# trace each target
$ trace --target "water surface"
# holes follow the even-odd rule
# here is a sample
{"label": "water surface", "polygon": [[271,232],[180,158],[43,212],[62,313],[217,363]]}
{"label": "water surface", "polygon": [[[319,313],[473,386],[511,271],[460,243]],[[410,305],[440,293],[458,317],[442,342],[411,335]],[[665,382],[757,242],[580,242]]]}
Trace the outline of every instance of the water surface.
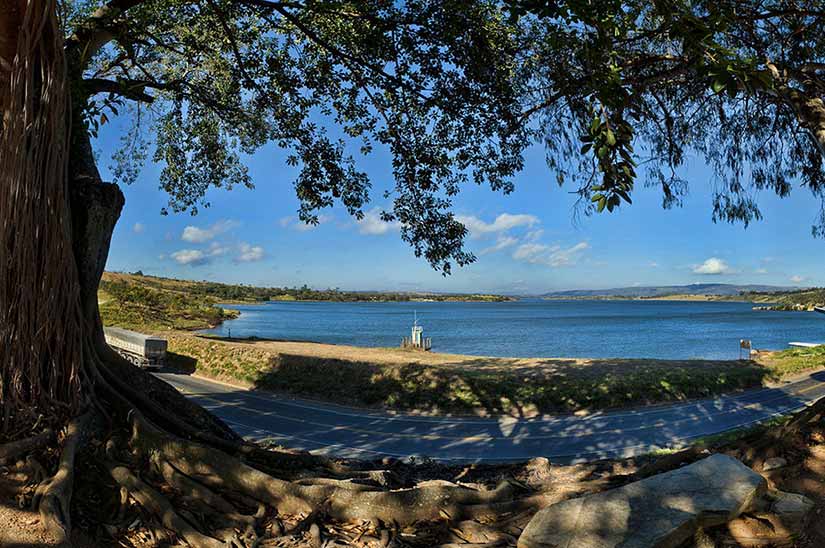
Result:
{"label": "water surface", "polygon": [[474,355],[526,357],[617,357],[737,359],[740,338],[751,339],[755,348],[772,349],[786,348],[789,341],[825,342],[825,316],[816,313],[754,311],[750,303],[726,302],[618,301],[547,301],[536,299],[524,299],[516,302],[492,303],[420,302],[398,303],[273,302],[259,305],[227,305],[242,312],[241,316],[205,332],[226,336],[269,338],[381,347],[398,346],[403,336],[409,336],[415,312],[424,328],[424,335],[433,338],[433,351]]}

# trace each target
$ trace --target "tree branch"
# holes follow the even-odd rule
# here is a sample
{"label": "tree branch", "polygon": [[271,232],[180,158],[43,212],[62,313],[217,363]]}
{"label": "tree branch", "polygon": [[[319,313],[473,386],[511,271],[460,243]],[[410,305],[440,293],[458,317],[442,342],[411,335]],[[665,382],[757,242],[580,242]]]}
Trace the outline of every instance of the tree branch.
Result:
{"label": "tree branch", "polygon": [[145,88],[160,90],[180,90],[182,82],[164,82],[124,79],[115,81],[99,78],[90,78],[83,81],[86,90],[92,95],[98,93],[112,93],[133,100],[147,103],[151,103],[155,100],[154,96],[150,95],[145,92]]}
{"label": "tree branch", "polygon": [[386,79],[394,84],[405,88],[426,101],[431,100],[418,89],[396,76],[389,74],[380,67],[371,64],[341,49],[326,41],[292,13],[288,11],[285,7],[299,7],[292,3],[283,3],[266,0],[239,0],[240,3],[258,7],[264,7],[272,9],[293,25],[312,42],[334,56],[364,68],[376,75]]}
{"label": "tree branch", "polygon": [[112,0],[98,9],[85,21],[79,25],[75,32],[66,42],[66,51],[69,58],[78,63],[81,71],[92,57],[107,43],[115,38],[112,28],[113,23],[126,11],[145,2],[145,0]]}

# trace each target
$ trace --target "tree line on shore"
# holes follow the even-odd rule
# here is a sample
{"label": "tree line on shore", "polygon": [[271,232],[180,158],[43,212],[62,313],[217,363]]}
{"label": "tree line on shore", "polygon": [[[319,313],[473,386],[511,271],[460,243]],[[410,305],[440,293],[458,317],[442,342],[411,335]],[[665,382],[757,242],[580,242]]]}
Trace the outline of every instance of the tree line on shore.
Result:
{"label": "tree line on shore", "polygon": [[502,302],[516,300],[516,298],[502,295],[486,294],[411,292],[379,291],[348,291],[337,288],[315,289],[305,284],[299,287],[259,287],[243,284],[231,284],[207,281],[178,280],[169,278],[146,276],[139,271],[127,276],[130,282],[159,289],[168,289],[176,287],[190,294],[216,298],[220,302],[246,301],[263,302],[274,300],[283,301],[322,301],[345,302],[389,302],[434,301],[440,302],[457,301]]}

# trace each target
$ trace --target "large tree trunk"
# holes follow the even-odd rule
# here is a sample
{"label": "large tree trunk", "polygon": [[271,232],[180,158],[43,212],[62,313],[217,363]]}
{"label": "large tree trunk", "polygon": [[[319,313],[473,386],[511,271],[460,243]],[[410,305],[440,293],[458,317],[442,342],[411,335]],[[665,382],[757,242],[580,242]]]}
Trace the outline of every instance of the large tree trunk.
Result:
{"label": "large tree trunk", "polygon": [[67,165],[69,142],[69,106],[62,32],[57,21],[53,0],[5,1],[0,16],[2,72],[0,95],[3,125],[0,138],[0,289],[0,405],[3,409],[2,426],[5,431],[23,427],[41,413],[58,420],[70,417],[81,402],[83,347],[85,327],[80,305],[80,283],[73,253]]}
{"label": "large tree trunk", "polygon": [[[96,169],[88,134],[84,133],[74,137],[75,145],[69,162],[71,209],[73,232],[73,250],[79,278],[82,313],[93,340],[98,344],[102,343],[102,326],[98,310],[97,291],[107,260],[113,231],[125,202],[123,195],[116,184],[103,182]],[[76,146],[79,141],[84,146]]]}

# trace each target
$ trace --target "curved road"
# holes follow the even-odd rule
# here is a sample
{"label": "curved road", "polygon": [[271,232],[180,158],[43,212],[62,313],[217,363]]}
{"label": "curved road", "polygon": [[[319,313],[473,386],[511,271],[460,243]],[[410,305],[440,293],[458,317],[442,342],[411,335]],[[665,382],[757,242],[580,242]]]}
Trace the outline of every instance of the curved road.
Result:
{"label": "curved road", "polygon": [[776,388],[768,388],[680,404],[577,416],[565,415],[524,418],[505,416],[495,418],[455,417],[429,417],[383,413],[287,398],[260,391],[242,389],[196,377],[172,373],[157,373],[159,377],[217,415],[243,436],[259,440],[269,440],[286,446],[334,456],[368,459],[390,456],[404,458],[412,455],[440,460],[485,461],[519,461],[539,456],[547,457],[556,462],[578,462],[643,454],[659,448],[678,447],[693,439],[745,426],[800,409],[825,395],[825,374],[823,370]]}

